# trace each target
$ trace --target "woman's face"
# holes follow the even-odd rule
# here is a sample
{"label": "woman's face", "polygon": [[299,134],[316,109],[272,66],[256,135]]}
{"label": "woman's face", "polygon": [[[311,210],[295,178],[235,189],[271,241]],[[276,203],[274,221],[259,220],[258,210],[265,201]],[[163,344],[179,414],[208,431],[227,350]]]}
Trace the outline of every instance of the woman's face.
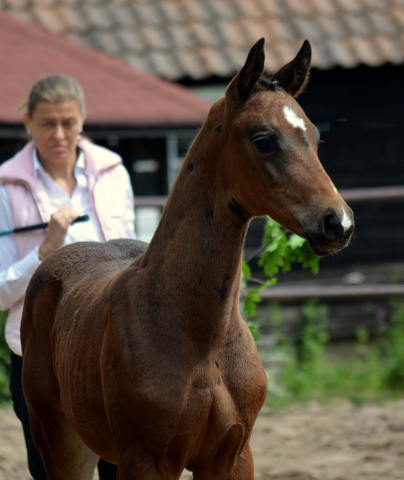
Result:
{"label": "woman's face", "polygon": [[31,135],[37,149],[40,160],[45,169],[48,167],[74,166],[77,156],[76,150],[79,133],[81,132],[83,124],[83,119],[80,113],[77,101],[73,99],[68,99],[58,103],[42,102],[38,103],[31,117],[26,114],[24,118],[25,127]]}

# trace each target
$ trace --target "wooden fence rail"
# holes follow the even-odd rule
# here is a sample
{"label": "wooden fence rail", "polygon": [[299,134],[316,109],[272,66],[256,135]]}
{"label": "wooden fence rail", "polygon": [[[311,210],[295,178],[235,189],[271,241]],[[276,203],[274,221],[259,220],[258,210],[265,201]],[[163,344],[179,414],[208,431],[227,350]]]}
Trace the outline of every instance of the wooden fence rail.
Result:
{"label": "wooden fence rail", "polygon": [[372,285],[349,285],[323,286],[307,287],[291,286],[287,287],[275,286],[264,290],[259,293],[263,301],[301,302],[312,299],[316,299],[326,301],[336,300],[341,301],[355,300],[367,298],[377,299],[400,296],[404,296],[404,284],[374,284]]}

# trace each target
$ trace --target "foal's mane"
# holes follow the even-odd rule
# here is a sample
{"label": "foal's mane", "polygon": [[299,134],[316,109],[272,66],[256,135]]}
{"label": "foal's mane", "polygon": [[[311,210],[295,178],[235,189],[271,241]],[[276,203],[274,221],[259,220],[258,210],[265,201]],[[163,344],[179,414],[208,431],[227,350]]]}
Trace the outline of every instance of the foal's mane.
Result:
{"label": "foal's mane", "polygon": [[[257,85],[267,91],[277,91],[281,90],[285,91],[285,90],[282,85],[280,81],[279,83],[277,78],[273,79],[273,76],[272,76],[268,74],[264,74],[259,80],[257,84]],[[307,86],[310,75],[310,73],[308,73],[305,80],[296,94],[295,97],[303,92],[306,87]]]}
{"label": "foal's mane", "polygon": [[277,83],[276,79],[275,81],[272,81],[270,76],[264,75],[259,79],[259,85],[268,91],[275,91],[276,89]]}

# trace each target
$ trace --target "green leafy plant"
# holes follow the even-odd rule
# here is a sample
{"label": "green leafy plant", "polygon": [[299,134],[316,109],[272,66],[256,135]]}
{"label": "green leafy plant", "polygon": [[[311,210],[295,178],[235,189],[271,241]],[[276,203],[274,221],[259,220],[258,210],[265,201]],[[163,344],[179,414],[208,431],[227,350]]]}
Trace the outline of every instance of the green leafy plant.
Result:
{"label": "green leafy plant", "polygon": [[[294,402],[302,402],[312,399],[324,401],[337,397],[346,398],[358,403],[368,400],[379,401],[404,395],[404,303],[403,299],[397,299],[390,302],[390,311],[388,317],[389,328],[372,337],[366,327],[358,327],[356,334],[356,341],[349,355],[344,355],[336,359],[330,360],[327,355],[329,337],[327,333],[328,315],[328,307],[322,303],[310,302],[303,306],[304,320],[297,343],[289,341],[289,356],[282,367],[268,372],[269,387],[267,401],[273,408],[279,408]],[[285,351],[285,339],[283,336],[282,343],[275,347]]]}
{"label": "green leafy plant", "polygon": [[[320,258],[312,253],[309,248],[306,240],[296,234],[286,232],[284,228],[278,223],[269,217],[266,217],[263,238],[263,248],[260,250],[258,264],[262,269],[264,274],[264,280],[260,280],[251,276],[251,269],[247,261],[242,264],[242,289],[244,297],[243,308],[249,318],[255,317],[257,305],[261,301],[260,292],[265,289],[277,283],[276,275],[281,271],[285,272],[289,271],[294,263],[301,264],[303,268],[309,268],[314,275],[319,272],[319,262]],[[251,288],[251,283],[259,285]]]}
{"label": "green leafy plant", "polygon": [[379,341],[379,347],[378,351],[379,360],[383,363],[385,371],[383,378],[383,383],[390,389],[400,391],[404,390],[404,301],[401,299],[392,299],[390,307],[391,311],[389,320],[390,324],[384,335]]}
{"label": "green leafy plant", "polygon": [[300,335],[299,341],[297,347],[297,357],[302,367],[315,365],[325,359],[325,349],[330,337],[327,332],[328,318],[328,306],[314,301],[307,301],[302,308],[303,316],[304,320]]}
{"label": "green leafy plant", "polygon": [[289,271],[294,262],[300,263],[303,268],[309,268],[314,274],[319,272],[319,257],[313,254],[308,247],[306,240],[296,234],[286,232],[282,226],[269,217],[266,217],[263,240],[265,247],[258,263],[263,269],[265,273],[269,277],[273,277],[281,270],[285,272]]}
{"label": "green leafy plant", "polygon": [[331,378],[329,372],[325,372],[324,368],[326,364],[326,347],[329,340],[329,336],[327,332],[328,320],[328,306],[314,301],[309,301],[303,305],[302,310],[303,316],[303,320],[298,339],[294,346],[293,353],[278,373],[279,381],[283,387],[284,397],[276,400],[304,399],[311,396],[315,396],[319,393],[319,389],[322,384],[321,378],[325,378],[329,382]]}

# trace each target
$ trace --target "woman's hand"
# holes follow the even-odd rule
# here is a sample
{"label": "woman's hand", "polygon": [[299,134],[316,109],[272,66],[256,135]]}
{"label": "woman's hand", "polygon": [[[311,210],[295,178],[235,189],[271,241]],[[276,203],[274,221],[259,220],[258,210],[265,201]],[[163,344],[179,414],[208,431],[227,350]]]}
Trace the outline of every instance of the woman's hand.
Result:
{"label": "woman's hand", "polygon": [[47,235],[44,241],[39,247],[38,254],[41,259],[44,259],[56,250],[62,246],[68,229],[71,224],[79,215],[69,205],[65,205],[52,214],[47,230]]}

